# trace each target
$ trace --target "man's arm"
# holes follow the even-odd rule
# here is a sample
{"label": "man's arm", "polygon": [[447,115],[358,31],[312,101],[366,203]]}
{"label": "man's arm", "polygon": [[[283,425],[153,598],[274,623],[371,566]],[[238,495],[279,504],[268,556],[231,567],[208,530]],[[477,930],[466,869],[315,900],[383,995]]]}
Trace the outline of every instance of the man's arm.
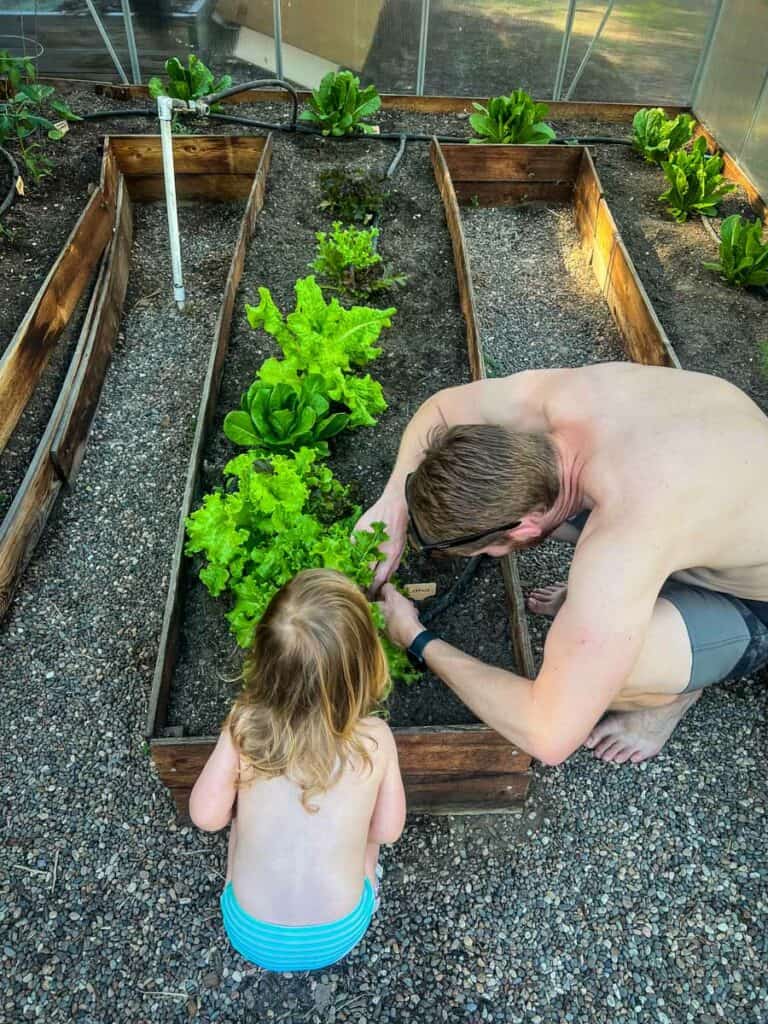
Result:
{"label": "man's arm", "polygon": [[[659,575],[644,564],[633,567],[619,561],[633,546],[624,538],[605,536],[597,543],[596,537],[579,549],[570,574],[568,596],[548,634],[542,668],[533,682],[502,669],[489,666],[440,640],[430,641],[423,653],[427,664],[480,719],[537,759],[549,764],[559,764],[579,747],[625,683],[639,655],[662,581]],[[405,608],[406,600],[387,587],[384,609],[393,641],[407,647],[421,628],[415,608]]]}
{"label": "man's arm", "polygon": [[385,522],[390,540],[382,548],[386,558],[378,565],[372,589],[374,594],[397,568],[405,545],[407,530],[407,512],[404,491],[406,477],[421,463],[431,430],[440,426],[448,428],[461,424],[503,424],[522,430],[534,431],[547,429],[536,402],[532,374],[525,372],[508,377],[480,381],[441,390],[424,402],[414,415],[403,433],[396,462],[381,497],[357,522],[355,529],[367,529],[375,522]]}

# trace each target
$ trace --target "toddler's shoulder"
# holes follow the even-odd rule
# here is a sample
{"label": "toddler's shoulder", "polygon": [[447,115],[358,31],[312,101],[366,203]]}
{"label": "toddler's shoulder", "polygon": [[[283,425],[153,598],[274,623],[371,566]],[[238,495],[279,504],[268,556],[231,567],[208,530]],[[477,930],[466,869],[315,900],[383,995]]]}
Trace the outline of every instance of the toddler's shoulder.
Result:
{"label": "toddler's shoulder", "polygon": [[374,760],[392,757],[396,752],[395,740],[391,729],[383,718],[376,716],[369,716],[361,720],[359,730]]}

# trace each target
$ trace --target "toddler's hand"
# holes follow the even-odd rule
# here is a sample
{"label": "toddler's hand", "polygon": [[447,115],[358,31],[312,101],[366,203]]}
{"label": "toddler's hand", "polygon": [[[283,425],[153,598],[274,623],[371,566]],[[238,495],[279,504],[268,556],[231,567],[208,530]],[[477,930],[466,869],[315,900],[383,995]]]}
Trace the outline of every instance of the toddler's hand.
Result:
{"label": "toddler's hand", "polygon": [[415,605],[407,598],[402,595],[390,584],[386,582],[381,590],[382,600],[377,603],[384,617],[389,638],[399,647],[407,648],[424,628],[421,623]]}

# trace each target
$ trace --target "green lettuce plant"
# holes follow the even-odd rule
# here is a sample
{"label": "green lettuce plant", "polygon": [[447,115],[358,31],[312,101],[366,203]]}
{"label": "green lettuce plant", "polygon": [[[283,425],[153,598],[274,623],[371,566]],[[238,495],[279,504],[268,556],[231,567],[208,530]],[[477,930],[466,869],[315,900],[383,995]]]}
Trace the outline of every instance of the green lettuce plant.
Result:
{"label": "green lettuce plant", "polygon": [[[352,532],[361,510],[350,501],[348,492],[313,449],[302,448],[290,455],[266,455],[250,451],[236,457],[224,467],[224,474],[237,483],[234,489],[218,490],[205,496],[201,507],[187,518],[187,554],[202,555],[204,564],[198,575],[212,596],[230,595],[232,603],[227,619],[240,647],[249,647],[255,627],[276,591],[304,568],[330,568],[344,573],[366,590],[373,580],[374,566],[381,557],[380,546],[386,539],[383,523],[375,524],[371,531]],[[406,656],[383,636],[393,678],[410,679],[415,678]],[[384,626],[374,605],[374,616],[379,626]]]}
{"label": "green lettuce plant", "polygon": [[768,285],[768,241],[762,242],[763,226],[761,220],[749,221],[736,214],[728,217],[721,224],[720,233],[719,262],[704,262],[704,268],[718,272],[728,284],[740,287]]}
{"label": "green lettuce plant", "polygon": [[477,103],[473,104],[476,112],[470,116],[470,124],[478,137],[470,139],[470,143],[523,144],[547,144],[556,136],[552,126],[542,120],[548,112],[549,108],[546,104],[535,102],[527,92],[519,88],[506,96],[500,96],[489,99],[487,107]]}
{"label": "green lettuce plant", "polygon": [[374,85],[370,85],[361,90],[359,78],[350,71],[341,71],[326,73],[318,89],[314,90],[308,102],[308,109],[303,110],[300,115],[300,120],[311,122],[319,127],[323,135],[342,136],[359,132],[370,134],[375,132],[375,127],[366,123],[361,119],[372,114],[381,107],[381,99]]}
{"label": "green lettuce plant", "polygon": [[659,164],[688,143],[691,139],[696,122],[692,115],[680,114],[673,118],[668,118],[662,108],[643,108],[636,113],[633,119],[633,145],[635,150],[643,155],[647,162]]}
{"label": "green lettuce plant", "polygon": [[[150,78],[148,85],[149,95],[155,99],[159,96],[164,95],[183,100],[197,100],[216,92],[229,88],[232,84],[232,77],[225,74],[217,80],[213,72],[194,54],[188,54],[186,68],[176,56],[165,61],[166,81],[157,76]],[[216,104],[210,109],[216,110],[220,109],[220,105]]]}
{"label": "green lettuce plant", "polygon": [[719,155],[707,156],[705,137],[699,137],[694,143],[690,152],[679,150],[671,155],[669,161],[663,161],[661,167],[670,186],[658,199],[666,203],[668,211],[678,223],[684,223],[692,212],[707,216],[715,216],[719,204],[723,197],[734,189],[735,185],[726,183],[722,171],[725,162]]}
{"label": "green lettuce plant", "polygon": [[316,232],[318,247],[316,257],[310,268],[325,279],[324,287],[354,297],[366,299],[379,292],[406,284],[407,276],[403,274],[393,274],[383,264],[381,256],[375,249],[375,242],[379,235],[378,228],[363,229],[343,228],[340,222],[335,221],[331,232]]}
{"label": "green lettuce plant", "polygon": [[301,378],[297,388],[281,382],[270,386],[257,379],[242,397],[240,410],[230,412],[225,418],[223,428],[225,434],[234,444],[252,449],[261,448],[271,451],[295,450],[301,447],[317,447],[327,454],[327,441],[342,431],[349,423],[349,413],[330,412],[330,404],[324,389],[324,379],[317,374]]}
{"label": "green lettuce plant", "polygon": [[327,212],[345,224],[367,224],[382,211],[389,195],[382,178],[370,172],[366,172],[359,169],[332,168],[321,173],[319,178],[322,198],[318,208]]}
{"label": "green lettuce plant", "polygon": [[288,384],[298,391],[304,378],[317,374],[323,381],[323,392],[330,400],[346,407],[349,413],[349,427],[374,426],[377,416],[387,408],[379,382],[366,375],[362,377],[353,372],[379,356],[382,350],[374,346],[383,328],[390,326],[396,308],[380,310],[362,306],[342,307],[336,298],[327,303],[313,275],[296,281],[296,305],[294,311],[284,316],[274,302],[268,288],[259,288],[260,303],[256,306],[246,305],[247,318],[252,327],[261,328],[273,337],[281,350],[283,358],[272,357],[263,363],[257,378],[267,385]]}

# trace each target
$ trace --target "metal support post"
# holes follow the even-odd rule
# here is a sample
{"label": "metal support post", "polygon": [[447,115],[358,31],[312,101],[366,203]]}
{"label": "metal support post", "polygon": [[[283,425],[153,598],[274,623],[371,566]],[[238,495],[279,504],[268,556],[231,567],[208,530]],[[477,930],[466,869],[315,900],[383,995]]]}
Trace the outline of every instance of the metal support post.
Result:
{"label": "metal support post", "polygon": [[112,45],[110,38],[92,1],[93,0],[85,0],[88,9],[120,78],[123,84],[129,84],[129,80]]}
{"label": "metal support post", "polygon": [[430,0],[422,0],[421,5],[421,16],[417,70],[416,91],[416,95],[420,96],[424,95],[428,34],[430,7]]}
{"label": "metal support post", "polygon": [[161,145],[170,248],[171,252],[174,298],[180,311],[184,309],[185,299],[177,208],[171,123],[173,115],[174,103],[173,98],[166,96],[157,96],[158,115],[160,122]]}
{"label": "metal support post", "polygon": [[282,30],[281,11],[281,0],[273,0],[273,26],[275,50],[275,66],[276,76],[279,80],[283,78]]}
{"label": "metal support post", "polygon": [[569,0],[569,4],[566,19],[561,47],[553,91],[553,100],[560,100],[570,46],[574,19],[576,11],[576,0]]}
{"label": "metal support post", "polygon": [[566,101],[570,100],[581,77],[588,63],[594,49],[602,34],[603,30],[614,7],[616,0],[609,0],[602,18],[590,42],[579,66],[576,71],[565,96]]}
{"label": "metal support post", "polygon": [[122,11],[126,34],[132,75],[134,84],[141,84],[141,75],[133,26],[132,15],[130,4],[130,0],[121,0]]}

